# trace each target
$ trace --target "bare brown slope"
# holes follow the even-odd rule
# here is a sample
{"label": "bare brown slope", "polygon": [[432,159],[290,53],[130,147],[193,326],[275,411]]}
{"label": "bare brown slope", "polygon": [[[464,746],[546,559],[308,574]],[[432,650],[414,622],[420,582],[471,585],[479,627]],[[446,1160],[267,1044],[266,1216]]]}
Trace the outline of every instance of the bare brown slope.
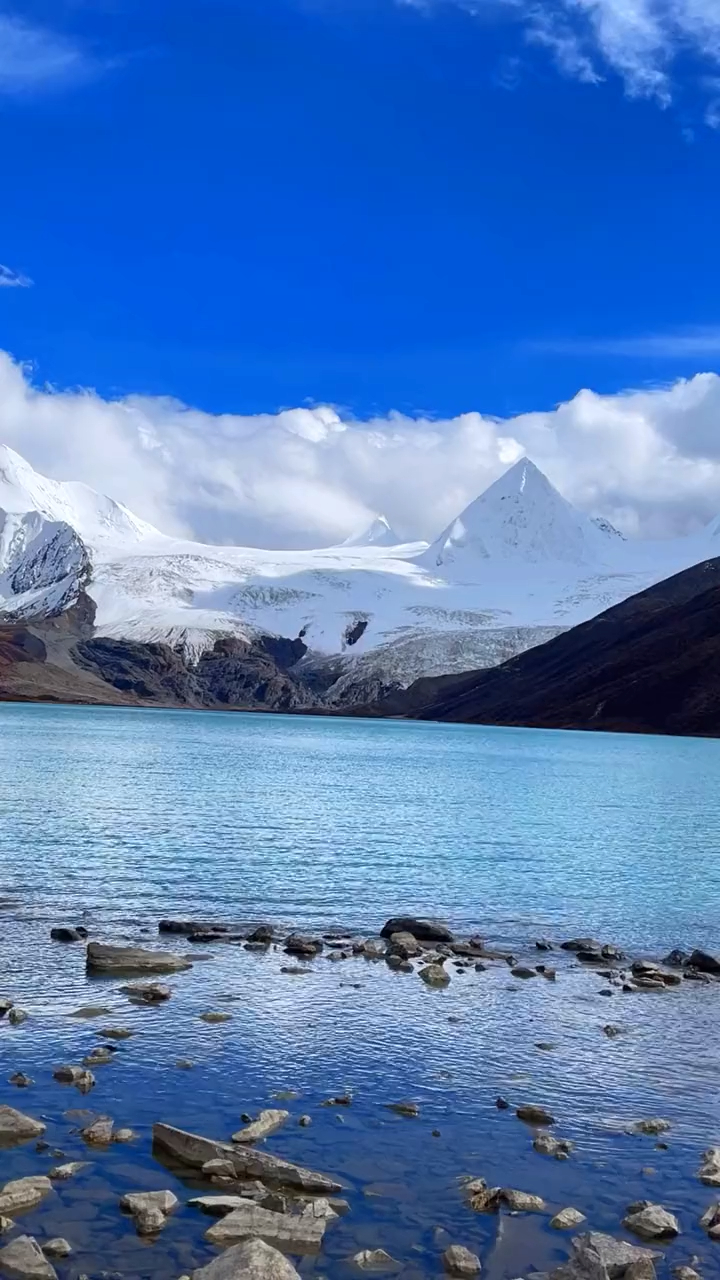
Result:
{"label": "bare brown slope", "polygon": [[369,709],[373,713],[426,719],[508,725],[720,736],[720,557],[691,568],[627,600],[595,618],[491,670],[416,682],[407,692]]}

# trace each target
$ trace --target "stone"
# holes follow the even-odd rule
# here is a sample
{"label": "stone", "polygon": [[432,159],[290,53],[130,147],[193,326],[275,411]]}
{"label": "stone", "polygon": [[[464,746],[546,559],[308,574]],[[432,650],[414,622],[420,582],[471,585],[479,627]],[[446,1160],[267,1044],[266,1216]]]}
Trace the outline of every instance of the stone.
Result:
{"label": "stone", "polygon": [[394,1103],[386,1104],[387,1108],[402,1116],[410,1118],[418,1117],[420,1113],[420,1109],[417,1103],[410,1101],[402,1101]]}
{"label": "stone", "polygon": [[650,1258],[637,1260],[629,1265],[624,1274],[623,1280],[656,1280],[656,1273],[654,1263]]}
{"label": "stone", "polygon": [[672,1268],[672,1274],[676,1280],[701,1280],[700,1274],[693,1266],[687,1265],[680,1265]]}
{"label": "stone", "polygon": [[[129,996],[134,1003],[147,1004],[157,1004],[171,999],[172,991],[167,985],[160,983],[147,983],[145,984],[130,984],[119,988],[120,992]],[[103,1010],[104,1014],[110,1010]]]}
{"label": "stone", "polygon": [[232,1161],[225,1159],[210,1159],[203,1164],[201,1171],[203,1175],[210,1178],[219,1177],[235,1179],[235,1169]]}
{"label": "stone", "polygon": [[495,1101],[495,1105],[497,1109],[502,1110],[507,1110],[510,1108],[510,1104],[508,1100],[502,1097],[497,1097]]}
{"label": "stone", "polygon": [[107,1007],[89,1005],[91,1006],[83,1006],[72,1012],[69,1016],[77,1018],[90,1019],[111,1014],[112,1010]]}
{"label": "stone", "polygon": [[[238,1194],[211,1194],[194,1197],[187,1202],[190,1207],[198,1208],[203,1212],[216,1217],[224,1216],[241,1206],[248,1197],[244,1197]],[[262,1188],[263,1193],[267,1194],[264,1188]]]}
{"label": "stone", "polygon": [[687,963],[689,968],[693,968],[702,973],[720,975],[720,958],[701,950],[696,949],[691,954]]}
{"label": "stone", "polygon": [[536,949],[542,951],[549,951],[554,949],[553,943],[546,939],[540,939],[535,941],[535,945]]}
{"label": "stone", "polygon": [[87,1069],[80,1065],[73,1065],[67,1064],[56,1068],[53,1072],[53,1078],[60,1083],[91,1087],[95,1084],[95,1079]]}
{"label": "stone", "polygon": [[710,1147],[702,1153],[701,1162],[701,1167],[698,1174],[700,1181],[707,1185],[716,1187],[720,1186],[720,1147]]}
{"label": "stone", "polygon": [[362,953],[367,959],[376,960],[384,958],[387,948],[386,944],[383,940],[377,939],[369,939],[362,945]]}
{"label": "stone", "polygon": [[34,1237],[23,1235],[16,1238],[0,1251],[0,1270],[15,1280],[57,1280],[56,1272],[43,1253]]}
{"label": "stone", "polygon": [[579,1210],[572,1207],[567,1207],[557,1213],[551,1219],[549,1224],[551,1228],[562,1230],[572,1229],[587,1219]]}
{"label": "stone", "polygon": [[232,1141],[239,1143],[253,1143],[262,1139],[275,1132],[285,1124],[290,1115],[289,1111],[280,1109],[267,1109],[260,1112],[256,1119],[232,1135]]}
{"label": "stone", "polygon": [[265,945],[272,943],[275,935],[275,931],[272,925],[266,924],[261,924],[248,935],[248,941],[252,943],[259,943]]}
{"label": "stone", "polygon": [[75,1161],[55,1166],[49,1170],[48,1177],[54,1181],[63,1181],[68,1180],[73,1177],[84,1168],[90,1167],[88,1161]]}
{"label": "stone", "polygon": [[447,986],[450,982],[450,976],[445,970],[441,964],[429,964],[419,970],[419,976],[429,987],[442,987]]}
{"label": "stone", "polygon": [[6,997],[0,997],[0,1018],[2,1018],[13,1008],[14,1002],[10,999]]}
{"label": "stone", "polygon": [[454,939],[453,935],[447,927],[439,922],[413,917],[394,917],[385,922],[381,931],[381,938],[391,938],[394,933],[409,933],[418,941],[429,942],[443,942],[452,943]]}
{"label": "stone", "polygon": [[0,1191],[0,1214],[11,1216],[15,1214],[28,1212],[38,1206],[42,1201],[53,1189],[49,1178],[45,1176],[34,1175],[10,1181],[6,1183]]}
{"label": "stone", "polygon": [[144,949],[137,947],[126,947],[92,942],[87,944],[86,961],[88,970],[98,972],[119,972],[164,973],[175,972],[192,968],[191,962],[185,957],[175,953]]}
{"label": "stone", "polygon": [[541,1041],[535,1043],[535,1047],[539,1050],[547,1052],[553,1051],[557,1048],[557,1044],[550,1042]]}
{"label": "stone", "polygon": [[185,1059],[176,1060],[175,1065],[178,1069],[185,1070],[190,1070],[194,1069],[194,1064],[191,1060]]}
{"label": "stone", "polygon": [[687,965],[690,957],[688,953],[679,948],[675,948],[663,959],[662,963],[667,966],[681,968]]}
{"label": "stone", "polygon": [[631,1244],[604,1233],[590,1232],[572,1239],[573,1254],[569,1262],[550,1272],[550,1280],[622,1280],[630,1266],[639,1263],[653,1262],[660,1254]]}
{"label": "stone", "polygon": [[106,1039],[122,1041],[132,1037],[135,1033],[133,1030],[121,1027],[106,1027],[97,1032],[98,1035]]}
{"label": "stone", "polygon": [[133,1141],[137,1135],[131,1128],[120,1128],[114,1130],[112,1134],[112,1143],[124,1144]]}
{"label": "stone", "polygon": [[556,1123],[554,1116],[544,1107],[534,1104],[524,1104],[516,1109],[516,1116],[523,1121],[529,1124],[536,1125],[552,1125]]}
{"label": "stone", "polygon": [[80,1135],[87,1144],[92,1145],[105,1146],[110,1144],[112,1140],[113,1128],[113,1122],[111,1118],[104,1116],[97,1118],[89,1125],[80,1130]]}
{"label": "stone", "polygon": [[230,931],[229,925],[192,921],[183,921],[171,919],[163,919],[158,922],[158,931],[162,933],[188,936],[195,933],[209,932],[216,933],[226,933]]}
{"label": "stone", "polygon": [[352,1103],[352,1096],[348,1091],[347,1093],[333,1096],[323,1101],[321,1105],[325,1107],[344,1106],[350,1106]]}
{"label": "stone", "polygon": [[170,1154],[182,1163],[200,1169],[209,1160],[214,1158],[227,1159],[232,1162],[237,1178],[256,1178],[268,1185],[293,1187],[312,1193],[332,1193],[341,1190],[341,1185],[324,1174],[312,1171],[258,1149],[215,1141],[157,1122],[153,1127],[153,1148]]}
{"label": "stone", "polygon": [[542,1133],[537,1136],[533,1142],[534,1149],[541,1154],[547,1155],[560,1160],[567,1159],[573,1150],[574,1144],[569,1140],[556,1138],[551,1135],[546,1133]]}
{"label": "stone", "polygon": [[0,1147],[13,1145],[42,1135],[46,1129],[45,1124],[30,1117],[7,1105],[0,1105]]}
{"label": "stone", "polygon": [[500,1199],[514,1212],[543,1212],[546,1208],[545,1201],[539,1196],[510,1188],[501,1188]]}
{"label": "stone", "polygon": [[304,935],[292,934],[285,941],[285,951],[289,954],[312,957],[318,954],[323,948],[323,943],[322,939],[309,937]]}
{"label": "stone", "polygon": [[199,1015],[200,1019],[209,1024],[219,1024],[232,1020],[232,1014],[225,1012],[208,1011]]}
{"label": "stone", "polygon": [[4,1234],[13,1229],[14,1229],[15,1225],[14,1221],[6,1216],[0,1215],[0,1235]]}
{"label": "stone", "polygon": [[631,967],[633,979],[637,985],[646,985],[648,980],[654,984],[659,982],[665,985],[679,985],[682,981],[682,976],[674,971],[669,971],[652,962],[639,960],[634,962]]}
{"label": "stone", "polygon": [[8,1020],[11,1025],[16,1026],[21,1025],[28,1020],[29,1016],[28,1012],[20,1008],[14,1007],[9,1011]]}
{"label": "stone", "polygon": [[395,1272],[402,1269],[402,1265],[384,1250],[379,1248],[363,1250],[353,1256],[351,1260],[356,1266],[364,1271],[377,1272]]}
{"label": "stone", "polygon": [[481,1263],[479,1257],[464,1246],[456,1245],[451,1245],[444,1251],[442,1258],[444,1269],[448,1274],[456,1276],[473,1276],[479,1273],[481,1269]]}
{"label": "stone", "polygon": [[192,1280],[300,1280],[298,1273],[287,1258],[280,1252],[259,1239],[253,1239],[231,1247],[204,1267],[196,1270],[192,1274]]}
{"label": "stone", "polygon": [[309,1127],[312,1123],[312,1119],[310,1115],[305,1114],[300,1117],[298,1121],[299,1126],[304,1127]]}
{"label": "stone", "polygon": [[103,1045],[94,1047],[91,1051],[82,1061],[84,1066],[97,1066],[106,1065],[112,1062],[117,1051],[114,1046]]}
{"label": "stone", "polygon": [[623,1222],[623,1226],[642,1238],[650,1240],[674,1237],[680,1233],[680,1227],[676,1217],[661,1206],[650,1203],[644,1203],[642,1208],[637,1208],[633,1204]]}
{"label": "stone", "polygon": [[63,926],[59,926],[51,928],[50,935],[53,940],[66,943],[77,942],[86,940],[88,936],[88,930],[82,926],[76,928]]}
{"label": "stone", "polygon": [[133,1219],[138,1235],[145,1236],[155,1235],[165,1226],[167,1217],[179,1203],[177,1198],[170,1190],[150,1192],[130,1193],[123,1196],[120,1202],[120,1207],[130,1213]]}
{"label": "stone", "polygon": [[239,1242],[245,1239],[263,1239],[265,1243],[282,1246],[289,1253],[314,1254],[319,1251],[326,1226],[326,1219],[309,1216],[276,1212],[247,1200],[242,1202],[235,1210],[220,1219],[206,1231],[205,1238],[208,1242],[222,1248]]}
{"label": "stone", "polygon": [[8,1082],[17,1087],[24,1088],[32,1086],[34,1084],[34,1080],[22,1072],[17,1072],[9,1077]]}
{"label": "stone", "polygon": [[511,969],[511,973],[513,977],[521,979],[528,979],[537,977],[538,973],[536,969],[527,966],[519,965]]}
{"label": "stone", "polygon": [[622,1034],[623,1029],[619,1026],[614,1024],[606,1024],[603,1028],[604,1034],[609,1038],[615,1038]]}
{"label": "stone", "polygon": [[711,1204],[700,1219],[700,1226],[704,1228],[713,1239],[720,1239],[720,1201]]}
{"label": "stone", "polygon": [[61,1237],[55,1237],[45,1243],[42,1247],[43,1253],[48,1257],[61,1259],[70,1256],[73,1252],[72,1247],[67,1240]]}
{"label": "stone", "polygon": [[661,1118],[650,1118],[640,1120],[634,1123],[631,1128],[632,1133],[652,1136],[656,1136],[670,1130],[671,1126],[669,1121]]}
{"label": "stone", "polygon": [[587,952],[594,952],[601,953],[603,945],[593,938],[585,937],[567,940],[560,944],[562,950],[578,952],[582,951]]}

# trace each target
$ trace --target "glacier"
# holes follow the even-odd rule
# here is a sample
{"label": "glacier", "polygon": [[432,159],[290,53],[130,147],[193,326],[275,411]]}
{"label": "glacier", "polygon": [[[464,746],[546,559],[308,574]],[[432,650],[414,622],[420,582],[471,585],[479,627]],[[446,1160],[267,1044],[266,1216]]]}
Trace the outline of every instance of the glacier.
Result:
{"label": "glacier", "polygon": [[17,619],[58,614],[86,592],[95,604],[95,634],[117,640],[166,643],[195,662],[221,638],[281,637],[302,642],[306,650],[299,666],[311,676],[319,671],[329,700],[358,701],[387,687],[404,687],[417,678],[493,665],[580,622],[673,573],[720,553],[720,519],[698,535],[652,543],[623,538],[603,517],[591,517],[573,507],[528,458],[521,459],[455,518],[433,542],[399,542],[385,517],[378,516],[369,529],[336,546],[296,552],[204,544],[165,535],[120,504],[82,484],[46,479],[11,449],[0,447],[0,615]]}

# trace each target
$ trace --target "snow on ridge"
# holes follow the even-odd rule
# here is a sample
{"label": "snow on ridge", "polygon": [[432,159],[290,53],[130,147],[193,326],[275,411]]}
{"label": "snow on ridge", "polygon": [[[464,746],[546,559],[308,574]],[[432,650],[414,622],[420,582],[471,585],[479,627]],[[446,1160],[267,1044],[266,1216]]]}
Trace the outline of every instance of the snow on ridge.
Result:
{"label": "snow on ridge", "polygon": [[403,540],[395,533],[385,516],[378,514],[370,525],[360,532],[345,539],[340,545],[344,547],[385,546],[400,546]]}

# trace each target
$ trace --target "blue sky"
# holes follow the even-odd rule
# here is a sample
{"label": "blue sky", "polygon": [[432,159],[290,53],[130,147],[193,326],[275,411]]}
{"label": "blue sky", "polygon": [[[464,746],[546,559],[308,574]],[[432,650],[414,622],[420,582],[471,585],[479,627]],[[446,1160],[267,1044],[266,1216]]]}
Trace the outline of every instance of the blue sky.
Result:
{"label": "blue sky", "polygon": [[96,3],[24,0],[21,8],[0,10],[7,38],[0,59],[0,132],[4,177],[0,216],[0,261],[34,282],[32,287],[0,290],[0,346],[36,366],[36,377],[61,386],[94,386],[102,393],[170,394],[209,410],[254,413],[316,400],[346,406],[360,416],[396,410],[451,415],[470,409],[503,415],[551,406],[586,385],[607,393],[716,368],[720,353],[720,60],[720,21],[710,0],[640,0],[637,9],[656,29],[614,30],[625,0],[582,0],[570,17],[569,0],[400,3],[388,0],[109,0]]}

